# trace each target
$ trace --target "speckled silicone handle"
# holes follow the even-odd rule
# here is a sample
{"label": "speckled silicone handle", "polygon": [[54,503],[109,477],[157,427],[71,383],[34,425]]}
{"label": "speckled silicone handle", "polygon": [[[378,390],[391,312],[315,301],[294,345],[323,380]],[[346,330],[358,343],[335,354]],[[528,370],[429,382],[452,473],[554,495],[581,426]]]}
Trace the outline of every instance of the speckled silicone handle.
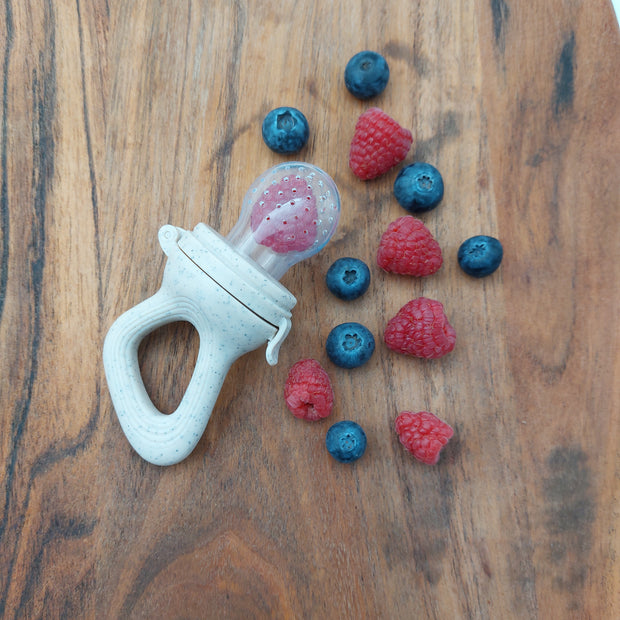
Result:
{"label": "speckled silicone handle", "polygon": [[[177,463],[187,457],[195,447],[204,431],[229,368],[235,359],[275,337],[278,329],[259,317],[238,301],[205,274],[179,255],[173,254],[169,258],[161,289],[154,295],[121,315],[111,327],[105,339],[103,357],[108,385],[119,421],[131,445],[142,458],[156,465],[169,465]],[[140,342],[149,333],[161,326],[176,321],[187,321],[194,325],[200,337],[200,345],[195,369],[182,401],[172,414],[164,414],[157,409],[146,392],[140,371],[137,353]],[[185,290],[188,294],[180,294],[179,290]]]}

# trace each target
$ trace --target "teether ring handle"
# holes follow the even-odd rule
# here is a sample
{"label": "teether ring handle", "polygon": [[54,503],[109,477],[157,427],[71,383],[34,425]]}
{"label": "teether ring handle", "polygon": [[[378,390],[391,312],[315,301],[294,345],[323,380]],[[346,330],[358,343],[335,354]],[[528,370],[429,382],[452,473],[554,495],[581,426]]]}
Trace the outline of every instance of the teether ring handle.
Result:
{"label": "teether ring handle", "polygon": [[[212,337],[203,312],[190,300],[171,297],[163,289],[154,295],[120,316],[110,330],[104,344],[104,360],[109,388],[121,426],[133,448],[146,460],[156,465],[169,465],[181,461],[193,450],[203,433],[231,362],[227,356],[217,355],[217,346]],[[169,415],[161,413],[153,404],[144,387],[138,361],[138,347],[144,337],[156,328],[175,321],[188,321],[194,325],[200,335],[200,346],[195,370],[185,393],[177,409]]]}
{"label": "teether ring handle", "polygon": [[[238,301],[178,252],[170,253],[161,288],[157,293],[121,315],[110,328],[104,343],[103,360],[109,389],[120,424],[131,445],[142,458],[156,465],[169,465],[177,463],[187,457],[195,447],[204,431],[230,365],[241,355],[254,349],[275,337],[277,328],[263,320]],[[142,338],[159,327],[175,321],[189,321],[196,329],[201,339],[195,369],[186,391],[177,409],[172,414],[164,414],[155,407],[145,389],[138,362],[138,348]]]}

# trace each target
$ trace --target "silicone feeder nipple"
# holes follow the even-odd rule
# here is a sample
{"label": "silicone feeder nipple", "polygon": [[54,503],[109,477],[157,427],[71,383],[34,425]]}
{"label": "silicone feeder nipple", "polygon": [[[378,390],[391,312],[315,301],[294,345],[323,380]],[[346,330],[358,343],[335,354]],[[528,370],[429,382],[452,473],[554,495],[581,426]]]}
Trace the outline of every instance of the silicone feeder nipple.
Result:
{"label": "silicone feeder nipple", "polygon": [[320,169],[306,163],[288,162],[272,168],[254,182],[245,196],[239,220],[228,236],[228,241],[240,251],[255,261],[278,280],[294,264],[315,254],[325,246],[335,231],[339,218],[340,204],[338,191],[332,179]]}
{"label": "silicone feeder nipple", "polygon": [[[177,463],[189,455],[204,432],[229,367],[241,355],[267,343],[266,356],[270,364],[276,364],[279,348],[291,328],[291,311],[296,303],[295,297],[277,281],[292,265],[315,254],[326,245],[337,227],[340,210],[338,191],[332,179],[319,168],[307,163],[287,162],[270,169],[254,182],[245,196],[239,220],[226,239],[202,222],[191,232],[168,224],[159,230],[159,241],[168,258],[159,291],[118,318],[109,330],[104,343],[103,360],[110,393],[121,426],[133,448],[147,461],[161,466]],[[142,381],[137,355],[139,344],[146,335],[161,326],[174,321],[190,321],[198,331],[201,342],[195,369],[179,407],[171,414],[163,414],[152,404]]]}

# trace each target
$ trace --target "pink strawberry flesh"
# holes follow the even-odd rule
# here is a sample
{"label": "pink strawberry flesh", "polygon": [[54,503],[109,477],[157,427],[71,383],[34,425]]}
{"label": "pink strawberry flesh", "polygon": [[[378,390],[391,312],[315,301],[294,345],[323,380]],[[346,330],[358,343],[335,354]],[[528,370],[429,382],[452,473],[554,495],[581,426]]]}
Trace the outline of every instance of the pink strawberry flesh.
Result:
{"label": "pink strawberry flesh", "polygon": [[282,178],[277,184],[270,185],[259,200],[253,205],[251,216],[251,226],[256,242],[272,249],[275,253],[286,253],[292,251],[303,251],[311,247],[315,241],[317,232],[317,221],[318,215],[315,197],[311,187],[304,178],[298,175],[293,175]]}

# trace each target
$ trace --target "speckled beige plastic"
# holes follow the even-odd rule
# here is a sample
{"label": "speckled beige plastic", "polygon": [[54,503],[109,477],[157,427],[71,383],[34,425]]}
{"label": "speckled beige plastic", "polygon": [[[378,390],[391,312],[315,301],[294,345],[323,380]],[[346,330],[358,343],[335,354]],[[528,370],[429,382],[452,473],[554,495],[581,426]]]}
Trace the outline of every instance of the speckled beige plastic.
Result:
{"label": "speckled beige plastic", "polygon": [[[267,343],[267,360],[275,365],[279,346],[290,330],[290,311],[297,301],[283,286],[264,272],[256,268],[252,271],[252,263],[239,254],[211,229],[201,230],[204,239],[221,242],[217,247],[217,258],[209,248],[198,243],[193,233],[166,225],[159,232],[160,242],[168,257],[160,291],[123,314],[114,322],[105,339],[103,357],[108,386],[120,424],[131,445],[142,458],[156,465],[172,465],[186,458],[193,450],[204,432],[229,367],[238,357]],[[173,414],[162,414],[153,404],[145,389],[140,372],[137,354],[139,344],[146,335],[161,326],[176,321],[189,321],[196,329],[201,340],[195,370],[181,402]],[[204,270],[207,262],[218,277],[237,271],[237,277],[227,280],[223,286]],[[182,247],[196,250],[192,259],[183,251]],[[237,297],[245,297],[252,309]],[[197,256],[198,249],[202,249],[203,255]],[[194,261],[201,259],[202,267]]]}

